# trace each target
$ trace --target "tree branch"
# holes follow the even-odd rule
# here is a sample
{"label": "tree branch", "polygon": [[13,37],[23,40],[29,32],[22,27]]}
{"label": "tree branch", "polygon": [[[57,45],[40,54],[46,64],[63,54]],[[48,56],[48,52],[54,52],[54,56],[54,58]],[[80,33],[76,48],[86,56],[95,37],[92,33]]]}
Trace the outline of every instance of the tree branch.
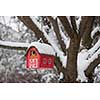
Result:
{"label": "tree branch", "polygon": [[75,18],[75,16],[70,16],[71,22],[74,32],[75,33],[77,34],[77,28]]}
{"label": "tree branch", "polygon": [[1,45],[0,44],[0,48],[8,49],[17,50],[26,50],[28,48],[24,47],[14,47]]}
{"label": "tree branch", "polygon": [[65,17],[67,16],[58,16],[58,17],[60,20],[65,29],[66,33],[68,34],[70,38],[73,38],[73,31],[69,23],[67,18]]}
{"label": "tree branch", "polygon": [[57,20],[58,19],[54,20],[51,16],[47,16],[48,20],[49,19],[53,26],[54,31],[57,37],[59,43],[63,52],[64,52],[65,55],[66,53],[66,45],[65,45],[63,40],[62,39],[59,28]]}
{"label": "tree branch", "polygon": [[40,30],[39,29],[34,23],[30,17],[28,16],[18,16],[19,19],[30,29],[34,32],[38,40],[41,38],[42,38],[45,43],[48,43],[44,35],[43,36],[43,32]]}
{"label": "tree branch", "polygon": [[20,50],[26,50],[29,44],[30,43],[21,43],[17,42],[19,43],[15,42],[11,42],[5,41],[0,40],[0,48],[15,49]]}
{"label": "tree branch", "polygon": [[90,34],[92,30],[94,19],[94,17],[93,16],[89,17],[91,16],[83,16],[82,19],[81,23],[80,21],[79,33],[81,36],[81,37],[85,34]]}
{"label": "tree branch", "polygon": [[59,74],[60,74],[60,72],[64,73],[65,72],[65,68],[63,67],[61,62],[59,58],[57,57],[56,56],[55,63],[56,67]]}
{"label": "tree branch", "polygon": [[92,40],[91,36],[91,32],[93,27],[94,17],[86,16],[88,17],[84,16],[86,17],[82,17],[82,21],[81,21],[79,29],[79,34],[81,38],[82,36],[82,44],[85,48],[89,49],[91,46]]}
{"label": "tree branch", "polygon": [[88,77],[89,81],[89,82],[93,81],[93,75],[94,69],[98,66],[96,65],[100,64],[100,56],[97,57],[99,58],[97,58],[92,62],[91,63],[85,71],[84,71],[86,76]]}

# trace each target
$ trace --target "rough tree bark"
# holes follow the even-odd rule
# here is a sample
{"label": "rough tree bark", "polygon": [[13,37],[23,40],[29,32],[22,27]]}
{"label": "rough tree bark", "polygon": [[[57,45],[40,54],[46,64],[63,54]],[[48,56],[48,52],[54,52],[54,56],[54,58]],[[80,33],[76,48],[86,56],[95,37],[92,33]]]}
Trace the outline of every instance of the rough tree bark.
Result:
{"label": "rough tree bark", "polygon": [[82,39],[82,46],[83,44],[84,48],[88,49],[91,48],[92,40],[91,36],[91,32],[93,28],[94,17],[92,15],[91,17],[89,16],[86,17],[85,15],[83,18],[82,16],[82,20],[80,24],[79,33],[81,35]]}
{"label": "rough tree bark", "polygon": [[68,58],[67,63],[66,70],[67,68],[66,73],[65,75],[67,76],[65,78],[67,79],[64,79],[68,82],[76,82],[77,74],[77,57],[80,45],[80,37],[79,39],[78,35],[74,34],[75,35],[73,39],[70,40],[70,45],[68,49],[68,51],[67,60]]}
{"label": "rough tree bark", "polygon": [[69,35],[70,39],[70,44],[68,50],[67,60],[66,71],[64,74],[65,74],[65,82],[70,82],[71,83],[72,82],[76,82],[77,74],[77,56],[80,45],[80,38],[77,33],[76,29],[76,25],[75,18],[73,17],[71,17],[72,29],[66,17],[64,16],[58,16],[58,17],[60,20],[65,29],[66,33]]}

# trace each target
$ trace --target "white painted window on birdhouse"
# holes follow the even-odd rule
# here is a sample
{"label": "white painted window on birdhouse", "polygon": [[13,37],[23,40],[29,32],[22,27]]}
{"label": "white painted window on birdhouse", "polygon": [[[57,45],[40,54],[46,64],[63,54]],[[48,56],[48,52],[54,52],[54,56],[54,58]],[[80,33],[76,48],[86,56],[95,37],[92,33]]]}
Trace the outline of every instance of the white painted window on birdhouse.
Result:
{"label": "white painted window on birdhouse", "polygon": [[30,68],[37,68],[38,64],[38,59],[30,59],[30,66],[29,64]]}

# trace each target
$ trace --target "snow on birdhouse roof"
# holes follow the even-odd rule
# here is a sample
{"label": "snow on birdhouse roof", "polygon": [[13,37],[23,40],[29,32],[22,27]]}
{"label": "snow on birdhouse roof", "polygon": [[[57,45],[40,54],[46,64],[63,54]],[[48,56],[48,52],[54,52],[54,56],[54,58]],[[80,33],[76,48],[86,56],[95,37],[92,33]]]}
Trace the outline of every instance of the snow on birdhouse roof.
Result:
{"label": "snow on birdhouse roof", "polygon": [[55,57],[55,53],[53,49],[50,45],[44,43],[38,42],[33,42],[28,46],[28,50],[30,47],[35,47],[38,51],[39,53],[43,54],[54,55]]}

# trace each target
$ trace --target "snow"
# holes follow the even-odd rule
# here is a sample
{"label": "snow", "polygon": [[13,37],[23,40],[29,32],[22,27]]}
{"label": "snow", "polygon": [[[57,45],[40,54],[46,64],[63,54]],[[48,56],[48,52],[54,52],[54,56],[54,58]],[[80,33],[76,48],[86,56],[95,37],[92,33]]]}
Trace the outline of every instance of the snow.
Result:
{"label": "snow", "polygon": [[78,16],[78,20],[76,20],[77,31],[78,33],[80,23],[82,19],[81,20],[81,16]]}
{"label": "snow", "polygon": [[30,48],[32,46],[36,47],[40,53],[45,54],[54,55],[55,57],[55,53],[53,49],[50,45],[43,43],[38,42],[26,43],[14,42],[4,41],[0,40],[0,45],[4,46],[15,47],[23,47]]}
{"label": "snow", "polygon": [[13,16],[4,16],[2,17],[3,19],[2,23],[5,24],[6,24],[6,26],[12,27],[13,30],[18,31],[18,26],[15,22],[14,24],[14,20],[10,18]]}
{"label": "snow", "polygon": [[16,47],[28,47],[29,43],[24,43],[14,42],[4,41],[0,40],[0,45],[3,46]]}
{"label": "snow", "polygon": [[52,73],[53,74],[50,73],[45,75],[44,75],[41,80],[41,81],[46,80],[46,83],[50,83],[50,82],[54,77],[58,77],[56,75]]}
{"label": "snow", "polygon": [[95,27],[93,31],[91,33],[91,37],[93,40],[93,38],[95,34],[95,33],[99,31],[100,33],[100,26],[96,26],[98,27]]}
{"label": "snow", "polygon": [[84,73],[85,69],[86,71],[88,61],[86,59],[88,55],[88,51],[87,50],[83,50],[78,54],[78,58],[77,65],[78,65],[77,69],[78,73],[78,78],[76,79],[82,81],[80,82],[87,81],[87,79]]}
{"label": "snow", "polygon": [[100,54],[100,49],[98,49],[92,56],[89,60],[89,63],[93,62],[97,57],[98,59],[98,55]]}
{"label": "snow", "polygon": [[70,40],[70,39],[67,35],[66,37],[66,32],[62,32],[62,25],[59,19],[57,19],[59,26],[59,28],[62,39],[64,42],[66,46],[66,50],[67,49],[69,48]]}
{"label": "snow", "polygon": [[[18,47],[24,47],[28,48],[31,46],[35,46],[38,50],[39,52],[44,54],[55,55],[55,53],[57,53],[57,57],[59,57],[61,62],[64,68],[65,66],[66,68],[67,58],[67,53],[65,56],[63,52],[60,48],[60,44],[59,46],[58,41],[54,32],[51,28],[49,31],[49,33],[44,30],[48,28],[48,27],[41,26],[43,25],[42,22],[38,22],[37,19],[39,17],[31,17],[31,18],[33,21],[42,32],[43,30],[44,35],[48,41],[51,45],[51,46],[47,44],[39,42],[32,42],[36,40],[35,37],[34,37],[32,32],[28,31],[26,26],[22,23],[17,21],[19,20],[12,18],[12,21],[10,16],[6,16],[4,17],[0,17],[1,18],[0,25],[0,38],[1,38],[0,42],[0,46]],[[0,72],[6,69],[11,68],[11,69],[17,67],[15,68],[19,68],[21,71],[21,68],[25,68],[25,58],[24,60],[25,51],[23,51],[15,50],[15,51],[11,49],[12,50],[5,49],[1,47],[0,50],[0,58],[1,56],[0,65]],[[77,62],[78,68],[77,66],[78,75],[77,80],[80,80],[82,83],[83,81],[87,82],[87,78],[85,75],[84,71],[87,69],[88,65],[96,59],[100,53],[100,38],[96,43],[91,49],[87,50],[88,49],[83,49],[82,51],[78,53],[78,58]],[[58,22],[60,31],[62,39],[64,42],[66,46],[66,49],[69,47],[70,41],[70,39],[63,29],[61,22],[57,18]],[[47,71],[46,75],[43,76],[42,79],[45,80],[47,81],[45,82],[52,82],[51,80],[52,78],[57,76],[57,75],[53,74],[48,74],[52,72],[49,72]],[[91,33],[91,38],[94,38],[95,33],[99,31],[100,33],[100,27],[98,26],[96,27],[95,27]],[[80,15],[76,21],[77,28],[79,29],[79,27],[81,20],[81,18]],[[57,79],[58,80],[60,80],[64,78],[64,75],[61,71],[60,75],[58,75]],[[98,70],[99,70],[100,73],[100,66],[99,69],[97,68],[95,69],[95,73],[98,73]],[[70,18],[69,16],[67,17],[70,24],[71,26]],[[22,71],[18,72],[21,74],[22,74]],[[56,17],[57,16],[52,17],[55,19]],[[10,71],[9,71],[10,73],[12,72]],[[41,37],[40,40],[41,42]],[[34,38],[32,38],[33,36]],[[68,51],[66,50],[66,52]],[[35,73],[37,73],[36,71]],[[46,81],[42,81],[44,82]],[[44,72],[43,73],[44,75]],[[100,75],[99,76],[100,78]]]}
{"label": "snow", "polygon": [[30,17],[32,20],[41,31],[42,27],[40,23],[39,22],[38,23],[36,19],[38,18],[36,16],[32,17],[34,16],[30,16]]}
{"label": "snow", "polygon": [[61,32],[62,39],[64,42],[66,46],[66,50],[67,48],[68,50],[70,42],[70,38],[65,36],[64,32],[61,31],[61,28],[60,30],[60,34]]}
{"label": "snow", "polygon": [[10,21],[11,16],[2,16],[4,22],[2,22],[8,26]]}
{"label": "snow", "polygon": [[52,16],[54,20],[55,18],[56,20],[57,16],[53,16]]}
{"label": "snow", "polygon": [[[8,26],[3,25],[5,24],[0,23],[0,29],[1,39],[7,40],[7,38],[12,41],[19,40],[19,38],[20,38],[22,33],[20,31],[19,33],[14,30],[10,27]],[[6,37],[5,38],[5,36],[6,36]]]}
{"label": "snow", "polygon": [[49,43],[50,43],[57,54],[57,55],[60,59],[61,63],[62,61],[63,67],[66,67],[67,58],[68,57],[64,55],[64,54],[59,48],[57,44],[55,44],[55,40],[54,42],[51,37],[49,37],[47,33],[46,34],[45,30],[43,30],[45,36]]}
{"label": "snow", "polygon": [[66,16],[71,27],[72,29],[71,19],[70,21],[70,16]]}
{"label": "snow", "polygon": [[100,83],[100,64],[95,68],[94,72],[95,78],[94,79],[94,83]]}
{"label": "snow", "polygon": [[89,54],[89,58],[90,57],[99,49],[100,49],[100,38],[97,43],[90,49],[88,50]]}
{"label": "snow", "polygon": [[[20,21],[16,22],[12,20],[12,21],[8,18],[8,22],[4,22],[1,17],[0,24],[0,67],[1,65],[0,70],[0,83],[1,81],[4,82],[12,82],[10,81],[17,82],[47,82],[45,81],[50,82],[58,82],[57,77],[58,77],[55,71],[56,70],[45,70],[42,72],[41,70],[35,71],[37,70],[27,70],[25,64],[26,63],[25,56],[26,52],[24,50],[10,49],[2,48],[2,46],[15,47],[25,47],[27,48],[30,44],[32,42],[37,40],[35,36],[32,31],[28,30],[26,30],[26,28]],[[47,75],[46,79],[42,81],[42,75],[43,77],[45,73]],[[14,23],[18,25],[19,31],[17,30],[15,26],[13,28]],[[2,19],[2,24],[1,22]],[[51,76],[50,74],[51,72]],[[34,75],[35,74],[37,75]],[[16,77],[13,77],[14,76]]]}
{"label": "snow", "polygon": [[27,47],[29,48],[33,46],[38,49],[39,53],[43,54],[54,55],[55,57],[55,53],[53,49],[50,45],[44,43],[38,42],[33,42]]}
{"label": "snow", "polygon": [[78,71],[78,75],[77,80],[80,80],[81,82],[86,81],[87,83],[87,77],[86,77],[84,72],[87,68],[89,64],[95,60],[95,59],[99,57],[98,56],[100,53],[100,38],[98,41],[91,49],[87,50],[85,49],[81,51],[78,55],[78,59],[77,63],[78,67],[77,69]]}
{"label": "snow", "polygon": [[60,72],[59,79],[58,78],[59,81],[64,78],[64,76],[62,72]]}

